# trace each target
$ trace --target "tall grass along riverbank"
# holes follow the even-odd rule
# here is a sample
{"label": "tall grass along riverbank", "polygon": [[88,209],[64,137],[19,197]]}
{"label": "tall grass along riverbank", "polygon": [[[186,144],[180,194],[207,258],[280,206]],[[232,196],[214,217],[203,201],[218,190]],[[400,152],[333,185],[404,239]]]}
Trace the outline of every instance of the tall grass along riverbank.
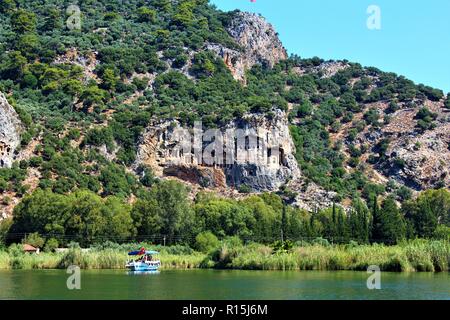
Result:
{"label": "tall grass along riverbank", "polygon": [[[0,251],[0,269],[59,269],[66,268],[71,265],[76,265],[83,269],[123,269],[126,261],[130,259],[127,252],[134,248],[149,244],[134,245],[117,245],[105,247],[101,246],[83,250],[77,247],[71,248],[64,252],[45,252],[38,254],[29,254],[21,252],[20,245],[13,245],[8,250]],[[158,257],[163,262],[162,269],[185,269],[198,268],[203,260],[205,259],[205,255],[194,251],[187,247],[179,246],[162,248]]]}
{"label": "tall grass along riverbank", "polygon": [[[449,271],[450,259],[450,244],[446,241],[435,241],[418,240],[407,242],[394,246],[376,245],[313,245],[295,246],[287,250],[275,250],[270,247],[259,244],[243,245],[228,241],[222,242],[219,247],[207,253],[196,252],[189,248],[181,246],[157,248],[161,252],[159,256],[162,262],[162,269],[222,268],[226,269],[265,270],[366,270],[369,265],[377,265],[384,271],[409,272],[415,271],[438,272]],[[70,265],[76,265],[83,269],[123,269],[125,262],[128,258],[126,249],[133,245],[121,246],[110,247],[94,247],[86,251],[79,248],[72,248],[65,252],[54,253],[28,254],[22,253],[18,246],[13,246],[6,250],[0,251],[0,269],[53,269],[66,268]]]}
{"label": "tall grass along riverbank", "polygon": [[299,247],[295,247],[288,252],[272,254],[271,248],[258,245],[243,247],[238,250],[224,246],[217,250],[211,260],[214,265],[224,268],[259,270],[367,270],[367,266],[378,265],[382,271],[396,271],[400,272],[421,271],[435,272],[448,271],[450,262],[450,247],[448,242],[438,241],[415,241],[394,246],[374,245],[358,245],[324,246],[318,245]]}

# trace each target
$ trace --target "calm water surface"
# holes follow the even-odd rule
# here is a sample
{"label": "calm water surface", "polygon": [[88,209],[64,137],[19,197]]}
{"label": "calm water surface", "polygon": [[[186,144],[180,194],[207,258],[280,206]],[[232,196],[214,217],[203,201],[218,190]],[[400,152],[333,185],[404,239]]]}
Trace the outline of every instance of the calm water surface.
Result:
{"label": "calm water surface", "polygon": [[301,300],[314,299],[441,299],[450,300],[450,273],[433,274],[429,273],[381,273],[381,290],[368,290],[365,284],[369,275],[363,272],[313,272],[231,271],[201,270],[185,271],[162,271],[157,274],[129,274],[125,271],[102,270],[96,271],[81,271],[81,290],[68,290],[66,284],[69,274],[62,270],[0,271],[0,299],[143,299],[150,300],[167,299],[171,300],[182,299],[194,299],[221,300],[236,299],[241,300],[252,299]]}

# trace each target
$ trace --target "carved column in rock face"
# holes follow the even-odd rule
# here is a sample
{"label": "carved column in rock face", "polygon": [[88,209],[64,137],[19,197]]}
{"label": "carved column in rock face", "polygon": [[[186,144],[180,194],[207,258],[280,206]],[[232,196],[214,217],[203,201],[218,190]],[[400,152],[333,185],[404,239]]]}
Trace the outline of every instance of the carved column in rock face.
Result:
{"label": "carved column in rock face", "polygon": [[4,94],[0,92],[0,167],[11,167],[14,159],[14,153],[16,149],[20,143],[20,139],[21,123],[17,114],[10,104],[8,102]]}

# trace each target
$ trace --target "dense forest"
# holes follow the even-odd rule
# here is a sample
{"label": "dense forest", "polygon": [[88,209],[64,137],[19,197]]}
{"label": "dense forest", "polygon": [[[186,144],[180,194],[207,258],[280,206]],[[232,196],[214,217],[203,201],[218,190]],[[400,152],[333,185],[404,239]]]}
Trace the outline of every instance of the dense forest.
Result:
{"label": "dense forest", "polygon": [[[323,239],[338,243],[354,241],[358,243],[381,242],[391,244],[403,239],[422,238],[448,239],[450,235],[450,194],[443,182],[437,184],[435,190],[424,191],[414,197],[412,188],[394,182],[378,183],[368,178],[361,166],[362,155],[368,151],[351,145],[357,134],[367,128],[376,129],[389,123],[390,116],[403,104],[416,109],[417,133],[429,130],[435,126],[436,115],[419,101],[445,101],[444,108],[450,109],[450,96],[437,89],[415,84],[401,76],[347,62],[350,66],[329,78],[322,78],[320,73],[300,74],[293,72],[296,68],[315,68],[325,61],[318,58],[302,59],[295,55],[271,68],[259,65],[248,71],[246,86],[234,80],[222,59],[204,49],[205,43],[217,43],[239,50],[225,29],[236,12],[223,13],[204,0],[128,0],[78,0],[81,16],[67,9],[71,3],[64,0],[29,1],[25,0],[1,0],[0,8],[0,91],[6,94],[26,127],[21,136],[21,150],[30,150],[30,158],[15,163],[12,168],[0,168],[0,189],[4,206],[12,202],[9,193],[20,200],[14,210],[13,218],[0,223],[0,239],[7,242],[19,241],[28,234],[38,233],[44,240],[65,245],[72,241],[85,245],[103,241],[161,240],[164,235],[167,242],[193,244],[197,234],[209,232],[220,238],[239,236],[242,240],[271,243],[277,240],[312,241]],[[309,212],[289,205],[292,192],[286,188],[276,193],[252,194],[241,200],[227,199],[206,191],[190,200],[188,187],[180,183],[156,178],[148,167],[139,167],[136,173],[129,169],[136,159],[137,143],[150,119],[179,119],[182,124],[191,125],[198,119],[207,127],[220,126],[249,112],[270,114],[276,108],[290,113],[291,133],[297,149],[296,158],[306,179],[336,193],[335,205]],[[387,161],[385,154],[390,141],[386,139],[376,144],[368,161],[371,165],[383,167]],[[96,52],[97,63],[90,70],[68,61],[68,51],[84,57]],[[374,109],[364,110],[364,103],[389,102],[389,108],[381,112]],[[26,180],[30,169],[39,172],[39,178],[31,193]],[[331,134],[346,125],[351,126],[341,142],[332,141]],[[117,148],[115,160],[110,160],[99,148],[103,146],[109,151]],[[80,29],[67,27],[70,19],[80,19]],[[345,199],[352,199],[348,211],[339,204]],[[348,146],[350,156],[345,156],[343,143]],[[363,113],[362,119],[354,119],[356,113]]]}
{"label": "dense forest", "polygon": [[243,200],[235,200],[220,198],[210,193],[199,193],[193,203],[188,199],[186,186],[175,181],[162,181],[157,183],[148,191],[142,193],[137,201],[131,206],[115,195],[103,198],[90,191],[82,190],[66,195],[55,193],[50,190],[39,190],[24,198],[15,210],[12,226],[3,227],[5,231],[1,236],[6,237],[8,227],[12,239],[36,232],[47,241],[64,245],[74,242],[87,245],[109,241],[123,243],[135,241],[152,241],[158,244],[184,244],[193,245],[198,234],[211,233],[219,239],[236,236],[247,242],[256,242],[270,244],[280,240],[288,240],[292,242],[310,242],[325,241],[338,244],[352,242],[361,244],[376,243],[394,244],[402,240],[419,238],[440,239],[448,239],[448,212],[450,208],[450,192],[443,190],[432,190],[424,192],[417,199],[408,201],[399,209],[393,197],[387,197],[379,205],[375,199],[369,208],[360,200],[355,200],[352,205],[353,209],[347,213],[337,206],[327,209],[310,212],[284,205],[282,197],[269,193],[258,196],[251,196]]}

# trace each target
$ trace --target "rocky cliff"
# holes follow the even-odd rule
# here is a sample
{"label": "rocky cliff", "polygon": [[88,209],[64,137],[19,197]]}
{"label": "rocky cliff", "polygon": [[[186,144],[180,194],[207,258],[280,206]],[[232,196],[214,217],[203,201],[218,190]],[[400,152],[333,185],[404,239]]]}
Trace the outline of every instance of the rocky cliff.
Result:
{"label": "rocky cliff", "polygon": [[[251,114],[241,119],[236,119],[225,127],[218,129],[223,135],[224,144],[226,145],[227,132],[235,132],[240,131],[244,140],[243,144],[234,143],[227,151],[227,146],[220,154],[223,160],[214,155],[215,162],[207,164],[193,153],[196,146],[192,146],[192,152],[178,150],[177,145],[181,128],[177,121],[158,122],[149,126],[141,140],[136,165],[143,164],[150,166],[157,175],[175,177],[191,183],[211,188],[225,188],[232,187],[238,189],[244,185],[254,191],[276,190],[282,185],[293,179],[298,179],[301,174],[294,156],[295,148],[290,136],[287,114],[278,110],[273,118],[269,119],[263,115]],[[245,83],[245,72],[258,63],[272,68],[277,62],[288,58],[287,53],[272,25],[267,22],[264,18],[256,14],[241,12],[236,12],[233,16],[227,28],[228,32],[239,47],[239,50],[228,48],[223,45],[208,43],[206,49],[214,52],[223,59],[235,79]],[[209,144],[204,142],[196,147],[202,150],[202,155]],[[195,128],[191,128],[189,132],[194,133]],[[232,159],[228,163],[226,158]]]}
{"label": "rocky cliff", "polygon": [[0,167],[11,167],[14,157],[14,153],[20,143],[20,138],[21,124],[18,116],[16,112],[13,108],[8,102],[4,94],[0,92]]}
{"label": "rocky cliff", "polygon": [[206,45],[208,49],[221,56],[236,80],[245,82],[245,72],[256,64],[266,65],[272,67],[281,60],[287,59],[288,55],[272,25],[267,22],[264,18],[256,14],[243,12],[239,12],[234,14],[227,30],[236,43],[240,46],[241,50],[236,50],[224,47],[223,45],[211,44]]}
{"label": "rocky cliff", "polygon": [[387,152],[388,159],[387,163],[379,168],[382,173],[386,176],[408,186],[413,189],[418,191],[431,188],[450,187],[450,113],[445,111],[440,104],[427,101],[425,104],[430,110],[436,114],[435,128],[424,132],[419,132],[415,126],[417,122],[414,118],[418,110],[410,109],[400,110],[393,115],[390,123],[381,131],[382,135],[390,137],[391,144]]}
{"label": "rocky cliff", "polygon": [[295,148],[290,135],[286,113],[277,110],[271,119],[259,114],[250,114],[240,119],[236,119],[225,127],[215,130],[204,130],[200,127],[190,128],[181,128],[177,121],[161,122],[150,126],[142,138],[138,153],[138,159],[136,165],[143,164],[151,167],[158,176],[173,176],[188,182],[211,188],[226,188],[230,187],[238,189],[244,186],[253,191],[274,191],[284,184],[300,177],[300,171],[294,156]]}

